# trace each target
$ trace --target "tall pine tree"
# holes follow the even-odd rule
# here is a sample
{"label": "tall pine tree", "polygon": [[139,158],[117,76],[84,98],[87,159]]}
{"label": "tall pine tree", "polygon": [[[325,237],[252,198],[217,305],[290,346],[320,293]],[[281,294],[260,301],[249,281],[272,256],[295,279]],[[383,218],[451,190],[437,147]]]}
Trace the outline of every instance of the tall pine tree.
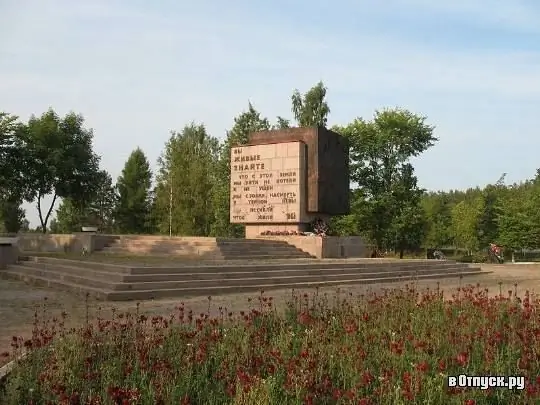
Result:
{"label": "tall pine tree", "polygon": [[117,184],[118,199],[115,211],[115,222],[118,230],[122,233],[136,234],[149,233],[151,230],[149,224],[151,203],[150,194],[152,175],[149,163],[143,151],[137,147],[131,154],[126,162],[121,175],[118,179]]}

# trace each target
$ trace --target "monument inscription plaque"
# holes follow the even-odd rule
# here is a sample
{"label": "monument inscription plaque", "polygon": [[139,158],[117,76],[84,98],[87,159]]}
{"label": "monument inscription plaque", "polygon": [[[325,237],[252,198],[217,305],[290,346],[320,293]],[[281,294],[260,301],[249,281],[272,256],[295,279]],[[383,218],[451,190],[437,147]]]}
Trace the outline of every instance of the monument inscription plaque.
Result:
{"label": "monument inscription plaque", "polygon": [[303,222],[305,214],[306,164],[306,146],[302,141],[271,144],[265,144],[233,147],[231,151],[231,164],[230,223],[236,223],[266,224],[277,223],[285,224]]}

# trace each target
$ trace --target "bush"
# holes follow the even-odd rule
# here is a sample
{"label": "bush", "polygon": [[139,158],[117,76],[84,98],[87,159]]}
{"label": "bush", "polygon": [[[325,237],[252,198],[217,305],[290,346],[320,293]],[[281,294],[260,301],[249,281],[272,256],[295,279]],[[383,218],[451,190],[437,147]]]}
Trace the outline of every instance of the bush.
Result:
{"label": "bush", "polygon": [[[527,292],[519,301],[512,293],[494,298],[478,286],[467,286],[445,301],[440,291],[427,290],[421,293],[406,285],[405,289],[357,297],[347,296],[293,295],[284,314],[274,310],[272,298],[260,293],[258,305],[236,315],[223,313],[219,318],[211,318],[206,314],[193,314],[181,305],[171,317],[156,316],[150,319],[138,314],[113,315],[112,321],[101,320],[78,330],[66,331],[58,320],[45,327],[36,322],[33,338],[25,341],[14,339],[16,350],[25,347],[31,350],[29,356],[18,364],[8,379],[4,396],[0,398],[2,404],[259,404],[450,404],[526,404],[539,398],[539,387],[536,379],[540,371],[539,340],[540,302]],[[527,377],[526,389],[518,392],[506,389],[466,390],[445,388],[447,375],[521,375]]]}

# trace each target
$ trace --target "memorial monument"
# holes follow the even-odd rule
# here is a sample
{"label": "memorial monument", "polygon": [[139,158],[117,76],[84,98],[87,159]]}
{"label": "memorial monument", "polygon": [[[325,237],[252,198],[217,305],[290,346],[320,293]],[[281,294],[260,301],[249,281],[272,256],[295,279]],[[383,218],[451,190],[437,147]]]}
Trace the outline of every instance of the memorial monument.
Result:
{"label": "memorial monument", "polygon": [[250,133],[248,144],[233,147],[231,151],[230,219],[231,223],[244,224],[246,228],[246,238],[255,238],[266,232],[288,231],[298,233],[309,231],[310,223],[317,219],[328,220],[331,216],[348,214],[350,209],[349,196],[349,156],[347,140],[339,134],[321,127],[297,128]]}

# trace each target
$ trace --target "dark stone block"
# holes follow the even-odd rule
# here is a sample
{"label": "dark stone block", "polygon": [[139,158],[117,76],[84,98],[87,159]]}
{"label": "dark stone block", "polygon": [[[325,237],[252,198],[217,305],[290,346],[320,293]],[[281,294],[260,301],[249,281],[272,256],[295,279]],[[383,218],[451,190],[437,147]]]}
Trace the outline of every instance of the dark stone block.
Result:
{"label": "dark stone block", "polygon": [[322,127],[312,127],[310,128],[294,128],[251,133],[249,137],[249,145],[291,142],[296,141],[303,141],[307,146],[307,212],[331,215],[344,215],[350,213],[349,189],[350,185],[349,170],[349,148],[347,139],[337,133]]}

